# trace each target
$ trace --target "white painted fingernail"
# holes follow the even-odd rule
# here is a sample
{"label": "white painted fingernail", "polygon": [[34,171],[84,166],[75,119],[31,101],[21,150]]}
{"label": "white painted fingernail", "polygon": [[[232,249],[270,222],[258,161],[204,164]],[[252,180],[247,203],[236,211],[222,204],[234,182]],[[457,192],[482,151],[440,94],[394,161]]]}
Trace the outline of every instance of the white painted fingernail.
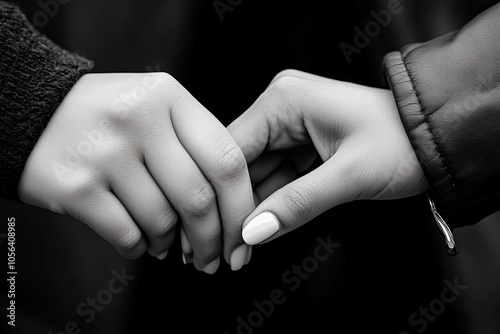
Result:
{"label": "white painted fingernail", "polygon": [[163,260],[167,257],[169,250],[167,250],[167,251],[163,253],[158,255],[157,258],[159,260]]}
{"label": "white painted fingernail", "polygon": [[231,253],[230,258],[230,264],[232,271],[236,271],[242,268],[245,262],[247,255],[247,250],[249,246],[248,246],[244,244],[238,247]]}
{"label": "white painted fingernail", "polygon": [[279,222],[275,215],[270,212],[263,212],[254,218],[247,224],[243,230],[242,235],[245,242],[249,245],[254,245],[259,243],[267,239],[279,231]]}
{"label": "white painted fingernail", "polygon": [[221,259],[217,258],[210,263],[204,267],[202,271],[208,274],[214,274],[217,270],[219,266],[220,262],[220,260]]}
{"label": "white painted fingernail", "polygon": [[185,255],[187,254],[182,253],[182,258],[184,265],[193,263],[193,258],[192,260],[193,255],[191,254]]}
{"label": "white painted fingernail", "polygon": [[247,255],[245,260],[245,264],[243,265],[247,265],[250,261],[252,256],[252,248],[253,250],[252,246],[248,246]]}
{"label": "white painted fingernail", "polygon": [[181,240],[181,247],[184,253],[187,254],[191,254],[193,251],[192,247],[185,233],[183,228],[182,227],[180,232]]}

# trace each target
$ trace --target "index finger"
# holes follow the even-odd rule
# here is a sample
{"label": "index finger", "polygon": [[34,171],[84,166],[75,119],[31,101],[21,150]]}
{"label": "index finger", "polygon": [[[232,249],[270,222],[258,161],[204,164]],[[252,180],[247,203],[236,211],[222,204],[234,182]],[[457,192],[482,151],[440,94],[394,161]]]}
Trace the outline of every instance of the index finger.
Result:
{"label": "index finger", "polygon": [[202,172],[212,185],[216,193],[218,207],[223,227],[223,252],[225,259],[231,266],[233,270],[239,269],[244,264],[249,251],[241,236],[243,222],[246,218],[255,208],[251,182],[246,161],[241,150],[226,128],[192,96],[185,91],[172,107],[171,116],[173,127],[180,141]]}

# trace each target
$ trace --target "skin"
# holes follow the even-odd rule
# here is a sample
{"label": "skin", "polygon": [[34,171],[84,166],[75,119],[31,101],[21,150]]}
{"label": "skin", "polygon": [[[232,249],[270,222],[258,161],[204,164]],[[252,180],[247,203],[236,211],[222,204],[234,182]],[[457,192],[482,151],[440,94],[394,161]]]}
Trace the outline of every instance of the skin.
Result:
{"label": "skin", "polygon": [[[166,74],[90,74],[83,77],[70,92],[54,115],[29,158],[22,176],[19,191],[22,201],[63,214],[68,214],[85,223],[113,245],[126,257],[136,258],[146,251],[160,259],[173,243],[176,225],[180,220],[181,242],[185,259],[209,274],[217,270],[220,252],[236,270],[249,261],[252,249],[243,242],[241,231],[253,218],[265,211],[272,212],[279,221],[279,231],[263,242],[277,238],[303,225],[327,210],[343,203],[363,199],[393,199],[411,196],[424,192],[429,186],[401,123],[391,91],[337,81],[294,70],[279,73],[252,106],[226,129],[174,79]],[[309,171],[318,157],[323,163]],[[91,142],[90,149],[81,142]],[[231,263],[234,253],[238,263]],[[77,151],[77,158],[68,155]]]}
{"label": "skin", "polygon": [[[87,225],[115,247],[126,258],[137,258],[147,251],[154,256],[164,258],[176,235],[176,225],[181,225],[187,239],[183,243],[196,268],[211,274],[217,270],[221,253],[229,263],[232,252],[244,244],[241,235],[241,227],[244,220],[255,208],[248,168],[243,154],[225,127],[173,78],[165,73],[141,74],[88,74],[82,77],[71,90],[53,116],[29,157],[22,175],[19,190],[20,198],[25,202],[76,218]],[[246,258],[247,246],[241,257]]]}
{"label": "skin", "polygon": [[[251,107],[227,128],[242,150],[248,163],[256,197],[260,203],[244,222],[245,227],[252,218],[266,211],[273,213],[279,221],[279,231],[263,242],[277,238],[303,225],[327,210],[343,203],[365,199],[381,200],[409,197],[423,192],[429,187],[404,129],[391,91],[352,84],[329,79],[294,70],[286,70],[277,75]],[[314,156],[320,156],[321,162],[318,167],[297,179],[297,174],[308,169],[314,161]]]}

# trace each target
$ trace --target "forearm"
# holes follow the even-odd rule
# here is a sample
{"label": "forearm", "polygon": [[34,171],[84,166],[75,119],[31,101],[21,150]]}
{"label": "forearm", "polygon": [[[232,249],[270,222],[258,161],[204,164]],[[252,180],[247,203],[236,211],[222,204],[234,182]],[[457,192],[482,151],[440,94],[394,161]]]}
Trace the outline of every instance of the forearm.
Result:
{"label": "forearm", "polygon": [[500,94],[498,88],[500,81],[500,6],[496,5],[475,19],[458,32],[447,35],[424,44],[407,46],[402,51],[389,54],[385,59],[385,69],[389,83],[394,93],[401,117],[409,138],[431,187],[430,192],[436,203],[438,210],[448,218],[454,227],[475,223],[487,215],[499,209],[500,177]]}
{"label": "forearm", "polygon": [[84,58],[68,53],[37,32],[30,24],[17,7],[0,1],[0,119],[0,196],[5,197],[16,197],[19,180],[27,159],[38,139],[48,123],[52,115],[68,92],[80,77],[91,69],[92,63]]}

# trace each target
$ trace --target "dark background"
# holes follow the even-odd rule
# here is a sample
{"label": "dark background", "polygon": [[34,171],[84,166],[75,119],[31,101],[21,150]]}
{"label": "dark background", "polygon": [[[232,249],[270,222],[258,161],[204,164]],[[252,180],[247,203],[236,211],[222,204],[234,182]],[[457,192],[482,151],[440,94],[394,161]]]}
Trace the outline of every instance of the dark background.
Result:
{"label": "dark background", "polygon": [[[440,297],[446,279],[453,283],[454,279],[469,287],[433,321],[428,324],[425,333],[500,333],[500,239],[499,213],[476,225],[455,231],[460,254],[452,259],[446,255],[443,242],[427,210],[425,197],[382,202],[367,201],[347,204],[330,210],[302,228],[266,245],[255,247],[251,263],[234,274],[225,263],[214,276],[208,276],[182,264],[179,243],[175,244],[165,262],[147,256],[135,261],[124,260],[91,230],[73,219],[19,203],[1,201],[2,220],[14,215],[17,223],[17,329],[19,333],[60,333],[68,322],[75,321],[84,333],[237,333],[238,317],[246,319],[256,308],[253,302],[268,299],[272,290],[281,289],[286,298],[259,327],[251,329],[256,333],[305,332],[309,333],[418,332],[408,322],[409,315]],[[212,1],[191,0],[147,1],[117,0],[73,0],[61,5],[40,30],[63,47],[95,61],[95,72],[142,72],[154,69],[171,73],[203,104],[227,125],[251,104],[280,70],[293,68],[332,78],[385,88],[381,67],[383,55],[408,43],[425,41],[460,27],[496,1],[465,1],[400,0],[404,10],[348,64],[338,45],[343,41],[353,45],[354,27],[364,28],[373,19],[369,11],[387,8],[387,1],[244,1],[220,20]],[[287,270],[311,256],[319,238],[330,236],[340,247],[292,292],[281,277]],[[78,305],[106,288],[114,270],[136,276],[88,325],[76,311]],[[43,7],[39,1],[20,1],[21,7],[31,21]],[[1,261],[5,260],[6,239],[0,239]],[[8,330],[3,314],[3,330]],[[7,230],[6,221],[0,233]],[[0,301],[5,302],[3,290]]]}

